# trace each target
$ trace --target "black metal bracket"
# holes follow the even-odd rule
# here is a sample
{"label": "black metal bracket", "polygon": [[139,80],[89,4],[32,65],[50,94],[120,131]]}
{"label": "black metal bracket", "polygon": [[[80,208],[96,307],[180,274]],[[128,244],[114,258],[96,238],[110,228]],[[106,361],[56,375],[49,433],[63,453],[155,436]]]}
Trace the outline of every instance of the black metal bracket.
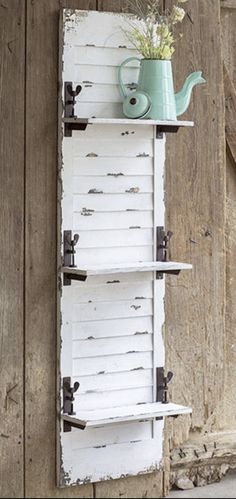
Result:
{"label": "black metal bracket", "polygon": [[[63,243],[64,251],[64,260],[63,265],[66,267],[76,268],[75,261],[75,256],[76,252],[75,247],[77,244],[79,239],[79,235],[75,234],[73,240],[72,237],[72,231],[64,231]],[[66,286],[67,285],[71,285],[71,275],[75,278],[73,274],[69,274],[64,274],[64,280],[63,284]]]}
{"label": "black metal bracket", "polygon": [[[67,415],[75,415],[73,407],[74,398],[74,394],[79,388],[80,384],[79,382],[75,382],[72,388],[71,385],[71,379],[70,377],[66,377],[64,378],[63,379],[63,413]],[[64,421],[64,432],[67,432],[71,431],[71,427],[72,425],[70,422]]]}
{"label": "black metal bracket", "polygon": [[[166,233],[163,226],[158,226],[156,229],[156,250],[157,258],[156,256],[157,261],[164,262],[168,262],[170,259],[170,252],[169,243],[173,235],[173,231],[169,231]],[[163,275],[164,273],[174,275],[178,275],[180,272],[180,270],[165,270],[167,271],[157,272],[156,274],[156,278],[159,279],[163,279]]]}
{"label": "black metal bracket", "polygon": [[161,368],[157,368],[156,373],[156,383],[157,387],[156,394],[156,401],[165,404],[169,403],[168,398],[168,385],[170,381],[171,381],[173,377],[173,374],[170,370],[165,377],[164,369],[162,366]]}
{"label": "black metal bracket", "polygon": [[[87,279],[87,275],[76,274],[68,272],[67,272],[65,273],[64,274],[64,285],[72,285],[71,284],[71,280],[79,281],[81,282],[85,282]],[[66,284],[65,283],[66,281]]]}
{"label": "black metal bracket", "polygon": [[157,261],[165,262],[169,261],[169,258],[168,258],[170,250],[169,247],[169,243],[173,235],[172,231],[165,232],[164,227],[157,227]]}
{"label": "black metal bracket", "polygon": [[[75,114],[76,97],[80,94],[82,90],[82,86],[78,85],[74,90],[72,82],[65,82],[64,85],[64,118],[65,116],[64,125],[64,133],[65,137],[72,137],[72,130],[75,129],[85,130],[87,124],[79,124],[73,123],[73,120],[76,120],[77,116]],[[67,117],[68,121],[65,121]]]}
{"label": "black metal bracket", "polygon": [[159,139],[163,139],[164,133],[177,133],[179,129],[179,126],[175,126],[161,125],[157,125],[156,128],[156,138]]}
{"label": "black metal bracket", "polygon": [[74,421],[66,421],[65,418],[63,424],[64,426],[63,431],[66,432],[71,432],[71,429],[74,428],[78,429],[83,430],[86,428],[86,425],[83,425],[78,422]]}

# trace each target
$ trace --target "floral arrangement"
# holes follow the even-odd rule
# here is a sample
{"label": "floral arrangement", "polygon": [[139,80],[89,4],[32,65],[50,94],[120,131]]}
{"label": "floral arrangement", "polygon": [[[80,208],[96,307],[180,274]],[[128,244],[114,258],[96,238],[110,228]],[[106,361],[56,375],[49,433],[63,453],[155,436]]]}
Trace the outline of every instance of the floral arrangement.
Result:
{"label": "floral arrangement", "polygon": [[150,0],[147,2],[140,0],[127,0],[127,6],[141,23],[137,24],[131,22],[131,31],[125,33],[129,39],[141,55],[146,59],[170,60],[175,50],[174,45],[176,41],[174,30],[176,24],[182,22],[186,14],[185,10],[179,5],[185,3],[189,0],[177,0],[177,3],[170,9],[165,8],[161,9],[160,4],[160,0]]}

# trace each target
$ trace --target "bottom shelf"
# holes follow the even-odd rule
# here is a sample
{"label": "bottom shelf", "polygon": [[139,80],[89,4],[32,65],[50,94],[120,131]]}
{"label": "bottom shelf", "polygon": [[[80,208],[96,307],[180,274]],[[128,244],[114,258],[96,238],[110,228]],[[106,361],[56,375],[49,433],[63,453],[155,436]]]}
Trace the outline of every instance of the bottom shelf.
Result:
{"label": "bottom shelf", "polygon": [[161,417],[176,416],[183,414],[189,414],[193,412],[191,408],[171,403],[164,404],[160,402],[150,403],[128,406],[118,407],[106,409],[102,409],[91,411],[81,411],[76,415],[73,416],[64,414],[62,416],[63,421],[69,425],[81,429],[90,428],[131,421],[136,421],[142,419],[153,419]]}

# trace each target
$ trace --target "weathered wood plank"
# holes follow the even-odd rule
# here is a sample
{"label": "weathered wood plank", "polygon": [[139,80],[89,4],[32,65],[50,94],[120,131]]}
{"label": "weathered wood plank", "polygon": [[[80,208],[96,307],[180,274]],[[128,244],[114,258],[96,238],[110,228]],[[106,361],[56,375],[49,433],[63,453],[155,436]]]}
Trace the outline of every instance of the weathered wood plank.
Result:
{"label": "weathered wood plank", "polygon": [[102,11],[121,12],[125,2],[122,0],[98,0],[98,10]]}
{"label": "weathered wood plank", "polygon": [[235,87],[231,79],[228,71],[225,64],[224,66],[224,81],[225,103],[225,121],[226,121],[225,125],[226,140],[229,154],[231,154],[233,161],[236,167],[236,92]]}
{"label": "weathered wood plank", "polygon": [[[236,206],[235,202],[236,196],[236,165],[232,155],[227,147],[226,184],[226,192],[227,196],[226,211],[226,225],[225,229],[227,257],[226,262],[226,320],[225,343],[226,364],[225,367],[225,390],[224,394],[225,406],[224,422],[225,428],[230,431],[236,426],[236,407],[234,393],[236,374],[236,351],[234,346],[236,343],[236,310],[235,306],[236,292],[236,272],[235,263],[236,241]],[[236,63],[235,59],[236,43],[236,32],[235,28],[236,22],[236,10],[230,11],[224,8],[221,12],[221,20],[223,39],[223,58],[232,84],[236,89]],[[230,109],[234,102],[229,101]],[[226,111],[226,119],[228,112]],[[236,114],[233,118],[236,119]]]}
{"label": "weathered wood plank", "polygon": [[191,442],[181,445],[181,448],[174,449],[171,453],[172,472],[171,473],[171,485],[178,485],[181,479],[187,478],[196,486],[203,486],[220,480],[226,474],[228,470],[236,468],[236,460],[235,431],[229,432],[223,432],[207,434],[200,439],[196,436]]}
{"label": "weathered wood plank", "polygon": [[236,1],[234,0],[221,0],[220,4],[221,8],[225,8],[232,9],[236,8]]}
{"label": "weathered wood plank", "polygon": [[0,378],[1,382],[0,393],[0,418],[1,422],[0,439],[0,496],[10,498],[24,496],[24,454],[23,447],[24,443],[23,430],[23,378],[24,341],[23,324],[24,296],[23,292],[24,278],[24,243],[23,239],[24,229],[24,124],[25,87],[24,83],[25,61],[25,2],[10,0],[0,5],[0,109],[1,120],[0,141],[0,201],[1,205],[0,214],[1,239],[0,252]]}
{"label": "weathered wood plank", "polygon": [[[57,114],[58,70],[57,66],[58,56],[58,25],[60,0],[36,0],[28,3],[27,28],[27,126],[26,199],[27,232],[26,265],[26,394],[26,497],[93,497],[93,488],[89,485],[85,487],[75,488],[62,491],[56,488],[56,437],[55,433],[56,421],[56,331],[56,249],[57,164]],[[70,1],[62,3],[69,8],[96,8],[96,1]],[[41,422],[33,416],[37,412]],[[44,270],[39,268],[44,264]]]}
{"label": "weathered wood plank", "polygon": [[197,430],[216,431],[222,425],[222,394],[224,390],[224,345],[225,267],[225,244],[224,240],[225,220],[225,154],[223,76],[221,55],[220,9],[220,2],[215,0],[189,0],[187,9],[189,14],[181,27],[183,38],[177,45],[173,60],[176,90],[181,87],[186,76],[193,71],[202,69],[208,84],[194,90],[190,108],[184,117],[195,120],[195,130],[182,130],[175,136],[167,137],[166,194],[167,211],[166,226],[174,232],[175,236],[171,242],[172,258],[192,261],[195,271],[191,274],[182,274],[176,287],[173,277],[168,277],[166,305],[166,341],[167,367],[175,373],[171,389],[173,399],[183,404],[189,399],[193,408],[192,422],[184,417],[174,421],[172,431],[172,444],[177,445],[188,439],[190,427]]}
{"label": "weathered wood plank", "polygon": [[138,498],[148,497],[149,498],[159,498],[163,497],[163,472],[158,472],[136,477],[131,477],[125,478],[121,480],[113,480],[111,484],[111,482],[103,482],[96,484],[95,488],[96,494],[96,498],[111,498],[124,497],[132,499],[134,495]]}
{"label": "weathered wood plank", "polygon": [[236,36],[236,31],[235,27],[236,19],[236,11],[227,9],[221,9],[221,27],[222,31],[223,51],[223,59],[226,67],[229,73],[232,82],[236,87],[236,69],[235,58]]}

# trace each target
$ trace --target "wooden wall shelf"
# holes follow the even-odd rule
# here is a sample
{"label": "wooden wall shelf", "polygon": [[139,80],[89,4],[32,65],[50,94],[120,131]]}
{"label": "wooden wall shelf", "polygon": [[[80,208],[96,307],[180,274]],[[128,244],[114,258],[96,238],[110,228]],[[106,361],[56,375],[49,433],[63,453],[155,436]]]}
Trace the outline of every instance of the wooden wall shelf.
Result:
{"label": "wooden wall shelf", "polygon": [[88,277],[93,276],[99,276],[109,274],[131,273],[138,272],[149,272],[168,273],[172,273],[177,274],[183,270],[191,270],[192,266],[191,264],[176,262],[137,262],[133,263],[111,264],[91,266],[89,268],[65,267],[62,268],[62,272],[70,279],[85,281]]}
{"label": "wooden wall shelf", "polygon": [[[123,61],[137,53],[129,43],[122,27],[128,27],[129,15],[91,11],[87,13],[67,9],[63,11],[61,29],[59,120],[59,155],[60,167],[58,197],[60,203],[58,240],[62,254],[58,252],[58,351],[60,358],[57,377],[61,379],[61,390],[58,399],[58,486],[85,484],[159,471],[163,461],[164,417],[174,417],[192,412],[190,408],[170,402],[168,387],[174,373],[165,371],[165,348],[163,335],[165,320],[165,274],[178,275],[181,271],[193,269],[191,264],[171,261],[170,246],[172,231],[165,228],[165,188],[166,133],[176,133],[180,128],[193,127],[193,121],[172,120],[130,119],[124,116],[122,99],[118,86],[118,70]],[[130,91],[138,77],[139,61],[126,68],[125,83]]]}
{"label": "wooden wall shelf", "polygon": [[88,125],[122,125],[155,126],[157,131],[157,138],[160,134],[167,133],[176,133],[180,127],[193,127],[195,122],[189,121],[167,121],[143,119],[111,118],[90,118],[64,117],[62,121],[64,123],[65,131],[65,136],[70,137],[72,136],[72,131],[75,130],[85,131]]}
{"label": "wooden wall shelf", "polygon": [[62,417],[63,421],[73,427],[80,429],[99,427],[111,424],[133,421],[146,420],[165,417],[177,416],[183,414],[191,414],[192,412],[191,408],[171,403],[165,404],[158,402],[154,403],[150,403],[128,406],[110,408],[91,411],[81,411],[76,415],[67,415],[63,414]]}

